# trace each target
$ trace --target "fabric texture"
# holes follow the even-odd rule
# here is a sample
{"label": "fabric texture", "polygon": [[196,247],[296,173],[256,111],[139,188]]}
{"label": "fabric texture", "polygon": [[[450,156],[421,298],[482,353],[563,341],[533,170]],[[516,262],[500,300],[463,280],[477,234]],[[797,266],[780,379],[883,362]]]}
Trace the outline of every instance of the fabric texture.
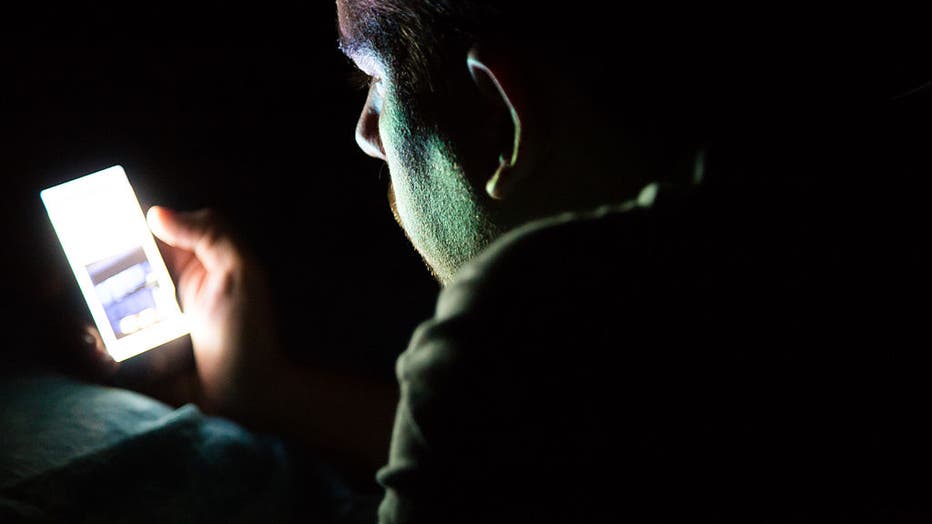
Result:
{"label": "fabric texture", "polygon": [[441,293],[434,318],[420,326],[396,366],[401,392],[389,462],[377,475],[387,492],[380,508],[380,523],[391,524],[482,522],[789,522],[884,521],[892,510],[893,484],[884,480],[894,467],[887,440],[889,398],[883,371],[890,354],[874,345],[858,314],[873,306],[863,287],[850,285],[863,261],[852,257],[847,215],[825,206],[825,195],[803,185],[737,187],[709,185],[677,190],[661,189],[652,205],[630,205],[549,219],[508,234],[461,271],[456,280]]}
{"label": "fabric texture", "polygon": [[4,421],[0,451],[0,522],[333,522],[362,517],[355,522],[372,522],[374,509],[368,515],[334,472],[302,449],[274,437],[254,434],[227,420],[205,416],[192,404],[175,410],[159,402],[128,391],[82,383],[59,375],[37,373],[9,376],[0,381],[0,420]]}

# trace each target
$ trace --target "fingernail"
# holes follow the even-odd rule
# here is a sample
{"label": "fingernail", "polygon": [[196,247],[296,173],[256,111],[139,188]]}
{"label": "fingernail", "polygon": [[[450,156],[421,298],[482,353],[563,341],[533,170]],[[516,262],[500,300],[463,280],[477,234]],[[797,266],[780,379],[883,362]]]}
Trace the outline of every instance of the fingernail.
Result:
{"label": "fingernail", "polygon": [[159,232],[163,229],[162,225],[165,218],[169,217],[173,214],[168,209],[158,206],[151,206],[145,215],[150,229],[154,232]]}
{"label": "fingernail", "polygon": [[158,206],[152,206],[147,210],[146,215],[147,220],[150,224],[155,219],[155,215],[159,212],[158,210]]}

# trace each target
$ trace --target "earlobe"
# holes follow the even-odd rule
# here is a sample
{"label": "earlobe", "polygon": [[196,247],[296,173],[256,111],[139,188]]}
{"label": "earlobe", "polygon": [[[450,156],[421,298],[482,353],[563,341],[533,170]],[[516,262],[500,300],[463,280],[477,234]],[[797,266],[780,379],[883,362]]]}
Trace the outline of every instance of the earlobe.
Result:
{"label": "earlobe", "polygon": [[512,173],[508,173],[514,165],[514,159],[506,159],[504,155],[499,156],[499,164],[496,170],[486,183],[486,192],[492,199],[501,200],[511,191],[508,185],[512,181]]}
{"label": "earlobe", "polygon": [[477,47],[473,47],[469,52],[467,58],[467,65],[471,76],[481,95],[487,98],[497,105],[503,106],[508,113],[509,119],[512,125],[512,140],[498,156],[498,166],[486,183],[486,190],[490,197],[499,200],[507,197],[511,192],[521,177],[520,172],[517,168],[520,153],[523,142],[523,133],[521,113],[515,103],[512,87],[501,74],[501,68],[481,56]]}

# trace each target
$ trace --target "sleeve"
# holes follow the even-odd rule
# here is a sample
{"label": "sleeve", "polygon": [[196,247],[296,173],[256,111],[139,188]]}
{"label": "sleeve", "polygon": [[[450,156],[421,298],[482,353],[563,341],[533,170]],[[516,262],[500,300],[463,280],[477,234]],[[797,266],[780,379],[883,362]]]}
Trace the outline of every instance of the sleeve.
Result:
{"label": "sleeve", "polygon": [[501,515],[505,510],[504,472],[519,470],[503,463],[518,461],[518,456],[508,442],[509,424],[502,419],[501,402],[507,402],[508,392],[503,391],[491,369],[483,369],[482,359],[464,355],[477,341],[474,328],[468,318],[427,323],[417,331],[408,350],[399,360],[397,369],[401,388],[401,397],[397,412],[388,465],[379,472],[378,479],[386,491],[379,512],[381,523],[402,524],[446,522],[499,522],[491,515]]}
{"label": "sleeve", "polygon": [[[591,367],[578,365],[573,347],[579,344],[578,329],[594,333],[583,324],[587,321],[574,295],[590,292],[577,286],[586,279],[566,278],[576,268],[532,262],[545,253],[531,245],[519,250],[493,254],[470,265],[441,293],[434,318],[418,327],[396,367],[401,392],[388,463],[376,477],[386,491],[378,513],[381,524],[536,522],[575,521],[571,515],[557,515],[574,505],[563,503],[577,491],[586,491],[584,484],[556,473],[577,470],[572,464],[588,461],[590,450],[583,437],[594,432],[578,400],[590,393],[580,384],[595,383],[584,376]],[[576,282],[574,290],[551,282]],[[564,502],[551,504],[559,496]]]}

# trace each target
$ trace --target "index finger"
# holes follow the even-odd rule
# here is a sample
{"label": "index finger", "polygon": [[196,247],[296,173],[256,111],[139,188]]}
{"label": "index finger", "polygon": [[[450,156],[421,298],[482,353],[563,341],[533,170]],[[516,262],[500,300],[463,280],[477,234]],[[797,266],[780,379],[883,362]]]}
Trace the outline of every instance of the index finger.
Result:
{"label": "index finger", "polygon": [[[152,206],[147,213],[147,220],[154,235],[169,246],[192,252],[208,271],[223,271],[233,269],[239,262],[239,252],[221,221],[211,210],[207,209],[191,212],[175,212],[161,206]],[[172,253],[173,258],[179,256]]]}

